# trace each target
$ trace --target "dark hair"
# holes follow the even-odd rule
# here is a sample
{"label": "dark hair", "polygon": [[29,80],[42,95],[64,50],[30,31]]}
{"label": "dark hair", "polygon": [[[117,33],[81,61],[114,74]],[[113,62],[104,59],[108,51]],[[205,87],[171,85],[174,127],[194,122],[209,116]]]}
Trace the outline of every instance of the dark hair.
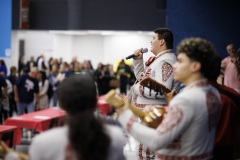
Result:
{"label": "dark hair", "polygon": [[71,75],[62,81],[57,90],[59,101],[60,107],[66,111],[68,115],[67,121],[69,125],[69,137],[70,143],[76,153],[79,160],[106,160],[108,155],[108,149],[110,145],[110,139],[106,133],[102,123],[94,117],[94,111],[96,107],[97,99],[96,86],[92,76],[89,74],[80,74],[76,75]]}
{"label": "dark hair", "polygon": [[41,75],[42,86],[44,86],[45,81],[47,78],[46,72],[42,70],[39,72]]}
{"label": "dark hair", "polygon": [[70,143],[72,147],[76,153],[77,157],[78,160],[106,160],[108,156],[108,149],[110,144],[110,140],[109,136],[105,133],[105,129],[102,124],[95,116],[92,111],[85,111],[87,112],[80,113],[76,116],[69,116],[68,118],[69,130],[69,137]]}
{"label": "dark hair", "polygon": [[42,68],[40,69],[46,70],[47,68],[47,66],[46,66],[44,61],[41,62],[41,66]]}
{"label": "dark hair", "polygon": [[166,28],[157,28],[159,29],[155,29],[154,32],[154,33],[158,34],[158,39],[161,40],[159,39],[164,39],[166,43],[166,47],[169,49],[172,49],[173,47],[174,38],[173,35],[172,31]]}
{"label": "dark hair", "polygon": [[90,111],[88,110],[94,111],[96,107],[97,97],[96,90],[96,86],[94,81],[90,74],[82,74],[78,75],[72,75],[63,80],[58,88],[57,92],[59,100],[60,107],[70,114],[71,115],[73,115],[80,112],[80,113],[84,111]]}
{"label": "dark hair", "polygon": [[10,74],[12,75],[14,71],[18,71],[17,70],[16,66],[11,66],[10,69]]}
{"label": "dark hair", "polygon": [[21,70],[24,74],[27,73],[28,73],[28,67],[24,66]]}
{"label": "dark hair", "polygon": [[6,65],[5,61],[2,59],[0,61],[0,66],[3,66],[7,68]]}
{"label": "dark hair", "polygon": [[210,42],[202,38],[187,38],[183,40],[182,40],[178,46],[177,47],[177,54],[182,53],[186,54],[191,60],[200,62],[201,66],[201,67],[200,71],[203,76],[208,79],[211,79],[211,74],[214,72],[215,68],[211,66],[215,63],[216,59],[217,54],[218,55],[213,46]]}

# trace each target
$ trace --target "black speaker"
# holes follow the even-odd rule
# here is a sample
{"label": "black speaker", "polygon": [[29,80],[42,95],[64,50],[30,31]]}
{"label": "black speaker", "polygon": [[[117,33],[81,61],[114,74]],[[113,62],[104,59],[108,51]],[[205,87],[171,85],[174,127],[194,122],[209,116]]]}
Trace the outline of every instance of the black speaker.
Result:
{"label": "black speaker", "polygon": [[23,56],[25,52],[25,41],[21,39],[20,41],[19,39],[19,56]]}
{"label": "black speaker", "polygon": [[166,0],[156,0],[156,5],[157,9],[162,10],[166,10]]}

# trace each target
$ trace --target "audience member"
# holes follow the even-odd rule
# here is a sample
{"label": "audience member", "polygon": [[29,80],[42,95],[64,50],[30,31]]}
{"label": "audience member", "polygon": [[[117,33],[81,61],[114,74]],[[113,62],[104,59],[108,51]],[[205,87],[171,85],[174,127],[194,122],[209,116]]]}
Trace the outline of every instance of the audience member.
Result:
{"label": "audience member", "polygon": [[[9,116],[12,117],[15,110],[16,113],[17,112],[17,108],[16,103],[14,97],[14,92],[12,89],[12,91],[9,95],[9,108],[10,106]],[[17,72],[18,72],[16,67],[14,66],[13,65],[10,69],[10,74],[7,78],[11,83],[13,89],[14,87],[14,85],[17,79]]]}
{"label": "audience member", "polygon": [[23,69],[25,66],[24,60],[24,56],[22,53],[19,57],[18,62],[18,73],[20,76],[20,73]]}
{"label": "audience member", "polygon": [[57,78],[57,77],[59,73],[58,64],[54,64],[52,67],[52,69],[48,77],[49,83],[52,87],[53,92],[52,94],[53,106],[56,107],[57,105],[57,88],[60,83],[58,79]]}
{"label": "audience member", "polygon": [[107,93],[110,89],[109,83],[111,79],[110,74],[108,70],[107,65],[101,65],[101,71],[96,72],[96,80],[98,88],[99,95],[103,95]]}
{"label": "audience member", "polygon": [[41,70],[45,70],[46,72],[47,68],[47,65],[45,61],[45,57],[43,53],[42,56],[41,54],[38,58],[37,56],[36,64],[38,69]]}
{"label": "audience member", "polygon": [[235,46],[232,44],[227,45],[227,48],[226,48],[229,55],[229,56],[223,59],[221,66],[224,70],[224,85],[225,85],[236,90],[239,94],[240,92],[240,57],[235,50]]}
{"label": "audience member", "polygon": [[0,124],[2,124],[2,114],[3,104],[7,102],[7,84],[4,77],[0,74],[0,114],[1,112],[0,117]]}
{"label": "audience member", "polygon": [[131,73],[130,67],[126,64],[124,60],[122,59],[117,69],[117,75],[119,76],[120,88],[120,93],[126,95],[127,93],[127,87],[130,76],[130,71]]}
{"label": "audience member", "polygon": [[49,101],[48,97],[47,92],[49,88],[49,80],[47,79],[46,72],[44,71],[40,71],[38,75],[39,87],[39,98],[37,106],[38,108],[35,109],[40,110],[45,109],[49,107]]}
{"label": "audience member", "polygon": [[6,101],[2,102],[2,109],[0,114],[3,115],[3,121],[5,121],[9,116],[10,109],[9,104],[9,98],[10,94],[13,90],[13,88],[10,81],[7,79],[4,71],[0,71],[0,76],[1,74],[4,78],[6,82],[7,86],[7,92]]}
{"label": "audience member", "polygon": [[7,76],[8,75],[7,71],[7,67],[5,62],[2,58],[0,61],[0,72],[4,72],[4,75]]}
{"label": "audience member", "polygon": [[61,72],[65,78],[66,77],[67,77],[71,75],[72,73],[72,71],[69,64],[67,62],[63,62],[62,67],[61,65],[62,69],[61,67]]}
{"label": "audience member", "polygon": [[29,62],[28,60],[26,64],[27,70],[27,72],[30,72],[33,67],[37,67],[37,65],[35,61],[33,56],[31,56]]}
{"label": "audience member", "polygon": [[38,73],[38,69],[35,67],[33,67],[31,71],[27,74],[20,75],[17,80],[14,86],[14,92],[15,100],[17,104],[17,107],[18,115],[26,113],[25,112],[25,108],[29,114],[30,111],[31,112],[35,111],[35,107],[34,100],[35,98],[36,103],[38,103],[39,97],[39,86],[37,78]]}

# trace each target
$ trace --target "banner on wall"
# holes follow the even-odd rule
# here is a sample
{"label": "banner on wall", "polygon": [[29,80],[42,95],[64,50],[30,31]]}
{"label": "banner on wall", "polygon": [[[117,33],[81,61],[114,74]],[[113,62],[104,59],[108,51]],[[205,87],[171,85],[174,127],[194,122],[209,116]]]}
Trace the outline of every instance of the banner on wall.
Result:
{"label": "banner on wall", "polygon": [[19,20],[20,24],[20,29],[28,29],[29,27],[29,0],[21,0],[20,3],[20,22]]}

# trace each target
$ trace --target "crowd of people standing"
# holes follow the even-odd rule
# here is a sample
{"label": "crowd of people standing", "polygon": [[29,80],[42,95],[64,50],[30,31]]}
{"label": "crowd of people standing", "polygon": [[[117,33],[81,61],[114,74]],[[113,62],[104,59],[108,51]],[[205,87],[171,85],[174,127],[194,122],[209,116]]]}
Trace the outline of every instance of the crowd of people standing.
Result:
{"label": "crowd of people standing", "polygon": [[0,62],[1,83],[0,84],[2,88],[1,97],[2,104],[1,111],[1,116],[0,121],[4,120],[9,117],[12,117],[15,113],[19,115],[25,113],[33,112],[34,111],[58,106],[58,100],[56,91],[61,81],[65,78],[72,74],[90,74],[94,78],[98,88],[98,95],[102,95],[106,94],[109,90],[119,88],[121,93],[127,94],[127,91],[134,80],[134,76],[130,66],[128,65],[122,60],[118,67],[117,71],[114,72],[112,64],[107,64],[99,63],[97,69],[94,69],[90,60],[85,60],[82,62],[78,61],[77,57],[73,57],[72,61],[69,63],[65,61],[61,58],[59,59],[55,58],[51,58],[46,62],[44,55],[40,55],[40,56],[36,58],[32,55],[29,60],[25,62],[23,60],[23,56],[19,57],[18,67],[14,66],[10,66],[10,72],[8,75],[8,69],[3,59]]}

